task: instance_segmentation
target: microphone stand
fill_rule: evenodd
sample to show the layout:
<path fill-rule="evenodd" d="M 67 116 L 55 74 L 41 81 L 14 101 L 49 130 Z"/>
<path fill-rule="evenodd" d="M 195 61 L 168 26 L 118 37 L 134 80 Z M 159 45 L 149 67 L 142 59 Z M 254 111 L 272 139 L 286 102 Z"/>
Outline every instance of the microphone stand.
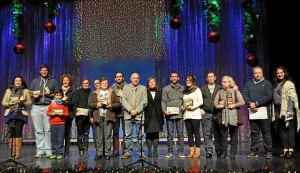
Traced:
<path fill-rule="evenodd" d="M 0 163 L 0 165 L 2 165 L 8 163 L 14 163 L 16 165 L 20 165 L 26 167 L 25 165 L 15 160 L 14 156 L 13 155 L 14 140 L 12 139 L 11 138 L 12 143 L 11 141 L 10 154 L 9 160 L 8 158 L 7 160 Z M 5 138 L 9 135 L 7 134 L 12 134 L 13 127 L 14 129 L 16 126 L 16 120 L 14 119 L 10 120 L 13 122 L 9 122 L 9 128 L 10 126 L 9 130 L 6 135 Z"/>
<path fill-rule="evenodd" d="M 143 158 L 143 141 L 142 143 L 143 138 L 142 129 L 144 125 L 143 120 L 143 116 L 145 115 L 142 115 L 140 121 L 139 129 L 138 131 L 138 135 L 139 135 L 141 136 L 137 139 L 141 141 L 140 144 L 140 155 L 138 160 L 137 161 L 125 166 L 124 167 L 124 168 L 134 165 L 138 163 L 141 163 L 142 164 L 142 168 L 144 168 L 144 163 L 149 164 L 147 165 L 151 165 L 159 169 L 160 169 L 160 167 L 154 164 L 150 163 L 145 160 L 145 158 Z"/>

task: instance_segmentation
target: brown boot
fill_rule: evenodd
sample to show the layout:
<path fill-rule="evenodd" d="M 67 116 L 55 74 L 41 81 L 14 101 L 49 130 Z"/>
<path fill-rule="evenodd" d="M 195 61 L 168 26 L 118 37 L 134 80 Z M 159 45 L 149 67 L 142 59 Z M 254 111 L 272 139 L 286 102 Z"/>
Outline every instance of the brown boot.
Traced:
<path fill-rule="evenodd" d="M 196 147 L 196 149 L 195 153 L 193 157 L 195 159 L 200 159 L 201 154 L 200 153 L 200 147 Z"/>
<path fill-rule="evenodd" d="M 21 150 L 22 146 L 23 138 L 15 138 L 16 140 L 16 150 L 15 159 L 19 159 L 21 156 Z"/>
<path fill-rule="evenodd" d="M 193 158 L 193 157 L 195 153 L 195 148 L 193 147 L 189 147 L 190 151 L 189 156 L 188 154 L 187 158 Z"/>
<path fill-rule="evenodd" d="M 9 157 L 14 158 L 16 154 L 16 138 L 10 138 L 9 140 L 9 144 L 11 151 L 11 156 Z"/>

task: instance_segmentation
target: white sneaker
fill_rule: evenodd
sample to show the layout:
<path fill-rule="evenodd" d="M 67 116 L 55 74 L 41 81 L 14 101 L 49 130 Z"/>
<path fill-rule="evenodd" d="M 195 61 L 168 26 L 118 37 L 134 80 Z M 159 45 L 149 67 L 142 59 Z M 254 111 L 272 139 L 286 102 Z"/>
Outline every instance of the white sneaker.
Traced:
<path fill-rule="evenodd" d="M 185 155 L 182 153 L 180 153 L 179 156 L 181 158 L 185 158 Z"/>
<path fill-rule="evenodd" d="M 164 157 L 169 158 L 173 157 L 172 153 L 169 153 Z"/>
<path fill-rule="evenodd" d="M 44 155 L 45 154 L 39 153 L 38 153 L 33 157 L 38 158 L 42 158 Z"/>

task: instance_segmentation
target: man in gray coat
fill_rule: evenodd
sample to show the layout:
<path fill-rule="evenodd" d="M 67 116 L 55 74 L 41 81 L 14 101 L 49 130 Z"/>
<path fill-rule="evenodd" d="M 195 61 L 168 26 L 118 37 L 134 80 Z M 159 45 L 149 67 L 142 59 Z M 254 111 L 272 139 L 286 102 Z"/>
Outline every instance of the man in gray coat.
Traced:
<path fill-rule="evenodd" d="M 181 107 L 183 100 L 183 94 L 184 86 L 180 85 L 179 82 L 180 78 L 178 72 L 171 72 L 170 76 L 170 80 L 171 84 L 164 87 L 162 91 L 162 111 L 164 112 L 166 120 L 167 130 L 167 140 L 168 152 L 166 156 L 164 157 L 169 158 L 173 157 L 174 140 L 173 142 L 173 140 L 175 136 L 174 129 L 174 125 L 176 125 L 179 149 L 178 147 L 179 158 L 184 158 L 185 156 L 183 152 L 184 152 L 184 142 L 183 131 L 184 125 L 183 116 L 182 112 Z"/>
<path fill-rule="evenodd" d="M 125 138 L 126 152 L 122 157 L 122 159 L 132 158 L 133 148 L 133 129 L 135 125 L 136 131 L 138 144 L 137 146 L 140 159 L 141 158 L 145 158 L 145 156 L 142 150 L 143 141 L 144 127 L 143 128 L 144 120 L 144 110 L 147 105 L 148 100 L 147 99 L 147 90 L 145 86 L 139 84 L 140 80 L 140 77 L 138 73 L 133 73 L 130 78 L 131 82 L 130 84 L 126 85 L 123 88 L 122 99 L 122 105 L 124 109 L 125 131 Z"/>

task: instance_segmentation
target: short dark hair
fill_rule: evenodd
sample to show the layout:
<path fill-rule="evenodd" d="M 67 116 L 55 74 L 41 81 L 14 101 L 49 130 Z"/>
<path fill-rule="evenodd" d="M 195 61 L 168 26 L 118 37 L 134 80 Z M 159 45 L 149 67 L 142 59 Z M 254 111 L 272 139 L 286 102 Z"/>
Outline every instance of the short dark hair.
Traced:
<path fill-rule="evenodd" d="M 100 77 L 102 78 L 99 78 L 100 83 L 107 80 L 109 83 L 109 79 L 105 77 Z"/>
<path fill-rule="evenodd" d="M 40 66 L 40 71 L 42 68 L 46 68 L 49 72 L 49 67 L 45 64 L 44 64 Z"/>
<path fill-rule="evenodd" d="M 179 73 L 176 71 L 172 71 L 170 74 L 170 76 L 174 73 L 178 75 L 179 78 Z"/>
<path fill-rule="evenodd" d="M 120 71 L 117 71 L 115 74 L 115 78 L 118 73 L 122 74 L 122 77 L 124 77 L 124 73 Z"/>
<path fill-rule="evenodd" d="M 55 91 L 54 94 L 54 95 L 59 94 L 61 94 L 63 97 L 64 94 L 62 89 L 59 89 Z"/>

